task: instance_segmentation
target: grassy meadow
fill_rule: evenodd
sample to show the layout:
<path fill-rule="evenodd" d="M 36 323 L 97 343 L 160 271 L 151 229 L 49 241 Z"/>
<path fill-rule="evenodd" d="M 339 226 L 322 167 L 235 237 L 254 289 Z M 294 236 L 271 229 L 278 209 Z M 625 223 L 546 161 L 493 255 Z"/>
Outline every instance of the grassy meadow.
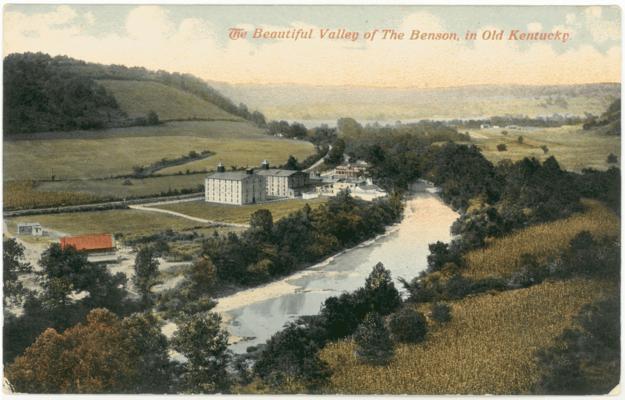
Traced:
<path fill-rule="evenodd" d="M 5 220 L 7 227 L 11 232 L 15 232 L 17 223 L 38 221 L 47 230 L 53 230 L 62 234 L 69 234 L 73 235 L 97 233 L 109 233 L 120 235 L 127 239 L 157 233 L 170 229 L 174 231 L 184 231 L 197 230 L 202 233 L 209 234 L 215 229 L 223 230 L 225 228 L 211 228 L 201 223 L 192 221 L 182 218 L 165 214 L 123 209 L 124 210 L 113 210 L 85 212 L 50 214 L 10 218 Z"/>
<path fill-rule="evenodd" d="M 4 202 L 6 208 L 19 208 L 51 206 L 81 203 L 99 199 L 119 198 L 154 195 L 176 189 L 193 189 L 204 183 L 202 174 L 192 175 L 166 176 L 189 170 L 213 170 L 218 162 L 222 162 L 227 166 L 257 166 L 264 158 L 274 165 L 284 164 L 290 155 L 302 160 L 315 152 L 313 145 L 308 142 L 284 139 L 266 135 L 259 129 L 246 122 L 212 121 L 187 121 L 166 123 L 158 126 L 122 128 L 99 131 L 86 131 L 32 134 L 20 139 L 11 138 L 4 140 Z M 146 166 L 165 158 L 174 159 L 194 151 L 198 152 L 208 150 L 216 154 L 208 158 L 160 170 L 156 176 L 144 179 L 130 179 L 132 185 L 124 185 L 124 179 L 113 177 L 131 174 L 134 166 Z"/>
<path fill-rule="evenodd" d="M 578 233 L 584 230 L 588 231 L 596 237 L 618 236 L 620 232 L 620 221 L 618 216 L 599 201 L 583 200 L 587 210 L 563 219 L 536 225 L 514 232 L 509 235 L 491 240 L 486 247 L 470 251 L 465 257 L 467 268 L 463 271 L 463 275 L 478 279 L 492 276 L 507 277 L 517 269 L 520 256 L 525 253 L 533 254 L 540 259 L 545 259 L 556 255 L 567 247 L 571 239 Z"/>
<path fill-rule="evenodd" d="M 95 196 L 101 198 L 106 198 L 110 197 L 119 198 L 127 198 L 157 194 L 161 191 L 188 189 L 196 188 L 199 185 L 203 185 L 205 174 L 191 174 L 187 175 L 163 176 L 153 176 L 140 179 L 132 179 L 119 178 L 96 180 L 80 180 L 45 182 L 38 182 L 35 191 L 46 192 L 70 192 Z M 128 180 L 131 184 L 124 184 Z"/>
<path fill-rule="evenodd" d="M 200 98 L 191 93 L 157 82 L 149 81 L 115 80 L 97 80 L 114 96 L 122 110 L 130 117 L 145 117 L 149 111 L 157 112 L 160 120 L 185 119 L 204 119 L 241 121 L 240 117 L 228 113 L 215 105 Z"/>
<path fill-rule="evenodd" d="M 155 207 L 177 212 L 199 218 L 222 222 L 248 224 L 251 214 L 260 209 L 267 209 L 272 213 L 274 221 L 278 220 L 293 212 L 300 210 L 305 204 L 309 204 L 311 208 L 317 207 L 326 202 L 326 198 L 318 198 L 308 200 L 296 199 L 238 206 L 209 203 L 202 201 L 185 202 L 159 205 Z"/>
<path fill-rule="evenodd" d="M 216 121 L 189 121 L 185 122 L 168 123 L 151 127 L 137 127 L 114 129 L 83 135 L 77 131 L 72 137 L 62 133 L 55 137 L 31 135 L 28 140 L 4 140 L 4 180 L 34 180 L 49 179 L 54 175 L 57 180 L 103 178 L 131 173 L 133 166 L 146 166 L 164 158 L 177 158 L 192 151 L 210 150 L 216 154 L 207 159 L 175 167 L 176 170 L 212 168 L 221 160 L 227 166 L 258 165 L 264 158 L 275 164 L 284 163 L 291 154 L 300 159 L 314 153 L 314 146 L 307 142 L 282 139 L 262 134 L 261 130 L 247 123 Z M 174 172 L 168 168 L 160 171 L 161 175 Z"/>
<path fill-rule="evenodd" d="M 569 281 L 547 282 L 529 288 L 504 292 L 495 295 L 487 294 L 471 297 L 452 303 L 452 321 L 443 325 L 433 325 L 425 342 L 418 344 L 402 344 L 397 347 L 394 358 L 388 366 L 378 367 L 359 363 L 354 353 L 354 344 L 349 339 L 330 344 L 321 351 L 321 358 L 330 364 L 333 372 L 329 386 L 324 391 L 328 393 L 370 394 L 374 393 L 395 394 L 526 394 L 540 375 L 533 353 L 536 349 L 548 347 L 561 332 L 572 324 L 572 318 L 584 304 L 618 294 L 618 285 L 614 282 L 603 282 L 581 279 L 574 279 Z"/>
<path fill-rule="evenodd" d="M 492 162 L 496 163 L 504 159 L 519 160 L 525 157 L 534 157 L 543 161 L 550 156 L 554 156 L 564 169 L 578 172 L 585 168 L 594 168 L 600 170 L 604 170 L 610 167 L 606 160 L 609 154 L 613 153 L 618 156 L 620 162 L 620 137 L 607 135 L 596 132 L 585 131 L 579 126 L 563 126 L 555 128 L 524 128 L 514 129 L 506 128 L 492 129 L 468 130 L 474 143 L 483 150 L 483 154 Z M 507 151 L 497 151 L 497 144 L 503 144 L 507 145 Z M 518 143 L 518 136 L 523 136 L 523 143 Z M 548 152 L 544 153 L 541 146 L 547 146 Z M 501 132 L 507 131 L 506 136 Z"/>

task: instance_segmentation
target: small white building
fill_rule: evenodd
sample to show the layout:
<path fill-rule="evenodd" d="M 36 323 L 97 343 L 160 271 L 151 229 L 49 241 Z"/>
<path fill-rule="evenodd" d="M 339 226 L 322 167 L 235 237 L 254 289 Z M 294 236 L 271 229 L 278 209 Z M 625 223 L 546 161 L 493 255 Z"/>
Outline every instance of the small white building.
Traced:
<path fill-rule="evenodd" d="M 262 176 L 255 174 L 253 170 L 249 169 L 245 171 L 230 171 L 226 172 L 221 162 L 217 167 L 217 171 L 205 177 L 205 201 L 214 203 L 238 205 L 249 204 L 266 201 L 266 196 L 265 183 Z"/>
<path fill-rule="evenodd" d="M 17 223 L 17 235 L 43 236 L 44 232 L 42 227 L 40 223 Z"/>

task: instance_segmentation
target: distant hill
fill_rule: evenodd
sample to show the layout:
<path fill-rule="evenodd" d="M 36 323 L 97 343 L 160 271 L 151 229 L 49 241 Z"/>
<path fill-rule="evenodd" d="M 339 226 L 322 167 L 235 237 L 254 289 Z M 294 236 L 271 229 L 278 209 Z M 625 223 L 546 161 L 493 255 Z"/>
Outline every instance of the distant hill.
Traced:
<path fill-rule="evenodd" d="M 150 71 L 143 68 L 89 63 L 64 56 L 53 57 L 42 53 L 9 54 L 4 60 L 4 134 L 14 134 L 47 131 L 63 131 L 148 124 L 147 112 L 153 111 L 157 113 L 160 120 L 208 119 L 213 120 L 249 120 L 259 125 L 264 125 L 264 116 L 257 112 L 250 112 L 243 103 L 238 106 L 202 80 L 189 74 L 170 73 L 163 71 Z"/>
<path fill-rule="evenodd" d="M 361 121 L 384 121 L 429 119 L 482 118 L 509 115 L 535 117 L 557 114 L 583 117 L 588 113 L 599 115 L 620 95 L 620 83 L 607 83 L 576 85 L 534 86 L 512 85 L 482 85 L 440 88 L 388 88 L 341 86 L 231 84 L 210 81 L 211 85 L 234 101 L 241 102 L 261 111 L 270 119 L 305 120 L 318 120 L 332 122 L 341 117 L 349 116 Z"/>
<path fill-rule="evenodd" d="M 608 135 L 614 135 L 621 136 L 621 99 L 619 98 L 613 102 L 603 114 L 598 118 L 592 118 L 584 124 L 584 130 L 595 130 Z"/>

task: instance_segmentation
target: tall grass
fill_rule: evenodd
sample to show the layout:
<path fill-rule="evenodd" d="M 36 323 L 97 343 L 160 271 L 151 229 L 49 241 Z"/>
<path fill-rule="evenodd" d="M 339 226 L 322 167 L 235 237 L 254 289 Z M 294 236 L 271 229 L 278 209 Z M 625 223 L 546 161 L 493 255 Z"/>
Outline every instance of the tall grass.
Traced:
<path fill-rule="evenodd" d="M 618 287 L 615 283 L 576 279 L 568 281 L 548 282 L 525 289 L 503 292 L 496 295 L 487 294 L 468 298 L 452 304 L 452 321 L 444 325 L 433 327 L 426 341 L 420 344 L 396 346 L 396 356 L 389 365 L 382 367 L 365 365 L 358 362 L 354 354 L 354 343 L 348 340 L 330 344 L 321 351 L 321 358 L 330 364 L 333 371 L 331 381 L 325 391 L 329 393 L 442 394 L 516 394 L 527 393 L 540 374 L 534 358 L 534 351 L 552 344 L 555 338 L 567 327 L 571 325 L 572 319 L 582 305 L 604 297 L 617 295 Z"/>
<path fill-rule="evenodd" d="M 614 236 L 620 233 L 620 222 L 618 216 L 603 204 L 593 200 L 584 200 L 585 211 L 564 219 L 532 226 L 511 234 L 507 236 L 490 241 L 486 247 L 469 252 L 465 257 L 467 268 L 462 274 L 474 278 L 484 278 L 490 276 L 496 276 L 507 277 L 517 269 L 520 256 L 525 253 L 533 254 L 541 260 L 557 254 L 568 246 L 571 239 L 583 229 L 590 232 L 596 237 Z"/>

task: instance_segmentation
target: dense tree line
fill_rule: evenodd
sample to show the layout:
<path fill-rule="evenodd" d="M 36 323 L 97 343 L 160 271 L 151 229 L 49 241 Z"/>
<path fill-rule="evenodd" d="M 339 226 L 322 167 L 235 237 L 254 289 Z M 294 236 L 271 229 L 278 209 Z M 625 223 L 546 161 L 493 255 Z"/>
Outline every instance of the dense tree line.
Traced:
<path fill-rule="evenodd" d="M 559 127 L 565 125 L 578 125 L 584 122 L 584 118 L 576 116 L 565 116 L 558 114 L 554 114 L 550 116 L 538 117 L 533 118 L 526 116 L 514 116 L 510 115 L 500 116 L 494 116 L 487 119 L 451 120 L 446 122 L 448 125 L 457 127 L 460 129 L 479 129 L 482 125 L 493 126 L 497 126 L 503 128 L 511 126 L 526 127 Z"/>
<path fill-rule="evenodd" d="M 608 108 L 601 116 L 597 117 L 591 116 L 584 122 L 583 127 L 584 130 L 596 129 L 600 129 L 605 133 L 611 135 L 616 135 L 620 136 L 621 132 L 621 99 L 619 98 L 610 104 Z"/>
<path fill-rule="evenodd" d="M 12 54 L 4 58 L 4 132 L 9 133 L 23 133 L 45 131 L 102 128 L 111 123 L 125 118 L 114 97 L 93 79 L 70 69 L 64 68 L 64 59 L 54 58 L 41 53 L 27 53 L 25 54 Z"/>

